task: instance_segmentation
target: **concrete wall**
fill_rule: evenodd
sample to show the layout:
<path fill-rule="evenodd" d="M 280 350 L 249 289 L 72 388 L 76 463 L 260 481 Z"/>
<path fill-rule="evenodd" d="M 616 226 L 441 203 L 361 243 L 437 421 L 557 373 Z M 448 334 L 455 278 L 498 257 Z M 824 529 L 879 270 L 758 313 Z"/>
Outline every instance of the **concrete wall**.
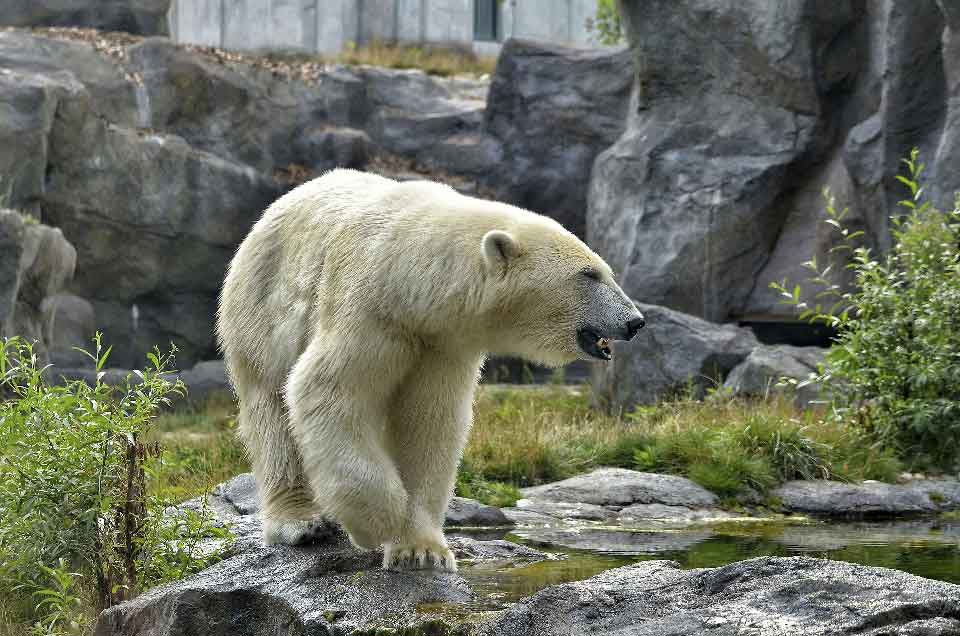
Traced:
<path fill-rule="evenodd" d="M 170 13 L 171 35 L 176 41 L 241 50 L 300 50 L 335 55 L 351 42 L 362 44 L 374 40 L 473 46 L 480 54 L 495 55 L 500 47 L 494 42 L 474 42 L 474 0 L 172 0 Z M 586 19 L 595 13 L 597 0 L 501 0 L 499 21 L 501 40 L 510 37 L 527 38 L 578 46 L 597 46 L 585 28 Z"/>

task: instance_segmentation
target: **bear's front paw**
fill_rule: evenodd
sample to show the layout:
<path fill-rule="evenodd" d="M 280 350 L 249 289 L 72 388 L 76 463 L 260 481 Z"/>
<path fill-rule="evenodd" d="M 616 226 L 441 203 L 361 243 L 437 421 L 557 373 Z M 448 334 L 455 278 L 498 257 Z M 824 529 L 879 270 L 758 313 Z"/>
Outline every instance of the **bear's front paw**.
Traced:
<path fill-rule="evenodd" d="M 456 560 L 452 552 L 442 540 L 421 540 L 412 542 L 390 543 L 384 545 L 384 558 L 383 565 L 384 569 L 396 571 L 430 569 L 453 572 L 457 571 Z"/>

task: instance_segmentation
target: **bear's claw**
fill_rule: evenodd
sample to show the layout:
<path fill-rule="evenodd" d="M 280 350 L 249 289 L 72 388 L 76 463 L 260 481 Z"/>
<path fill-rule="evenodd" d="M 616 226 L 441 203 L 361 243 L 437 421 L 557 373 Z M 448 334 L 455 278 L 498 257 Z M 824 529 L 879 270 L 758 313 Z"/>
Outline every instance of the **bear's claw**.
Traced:
<path fill-rule="evenodd" d="M 456 560 L 451 550 L 446 545 L 431 542 L 427 544 L 389 544 L 384 546 L 384 558 L 383 565 L 384 569 L 396 571 L 429 569 L 457 572 Z"/>

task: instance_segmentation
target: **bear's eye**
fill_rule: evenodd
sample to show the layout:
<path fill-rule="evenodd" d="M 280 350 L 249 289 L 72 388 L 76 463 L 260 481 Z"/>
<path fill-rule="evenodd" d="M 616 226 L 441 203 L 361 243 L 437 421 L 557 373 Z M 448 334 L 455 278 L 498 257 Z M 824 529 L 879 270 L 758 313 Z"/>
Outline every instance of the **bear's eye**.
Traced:
<path fill-rule="evenodd" d="M 590 268 L 582 270 L 582 274 L 588 278 L 597 281 L 601 281 L 601 273 L 597 270 Z"/>

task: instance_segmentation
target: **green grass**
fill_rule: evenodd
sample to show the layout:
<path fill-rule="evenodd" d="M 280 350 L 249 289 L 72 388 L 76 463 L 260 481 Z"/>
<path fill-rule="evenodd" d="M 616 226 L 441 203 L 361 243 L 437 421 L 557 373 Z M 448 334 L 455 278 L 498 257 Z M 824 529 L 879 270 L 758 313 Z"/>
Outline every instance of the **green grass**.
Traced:
<path fill-rule="evenodd" d="M 727 500 L 752 491 L 762 495 L 785 480 L 818 478 L 895 481 L 901 465 L 889 451 L 879 448 L 857 432 L 825 419 L 818 411 L 800 411 L 787 399 L 752 400 L 724 397 L 701 401 L 683 399 L 637 410 L 619 419 L 591 408 L 588 388 L 555 386 L 520 389 L 485 385 L 479 391 L 475 406 L 475 421 L 457 480 L 457 494 L 502 507 L 513 505 L 519 496 L 519 488 L 567 478 L 601 466 L 613 466 L 686 476 Z M 196 495 L 250 467 L 235 433 L 236 408 L 225 396 L 190 410 L 161 415 L 152 429 L 151 437 L 165 448 L 162 472 L 154 484 L 169 498 L 185 499 Z"/>
<path fill-rule="evenodd" d="M 210 397 L 204 404 L 164 414 L 157 418 L 148 435 L 147 441 L 158 442 L 163 450 L 162 460 L 151 483 L 154 492 L 168 499 L 178 501 L 201 495 L 216 485 L 240 473 L 250 470 L 245 452 L 235 432 L 237 408 L 231 397 L 226 394 Z"/>
<path fill-rule="evenodd" d="M 478 56 L 471 51 L 459 48 L 399 45 L 380 42 L 374 42 L 361 46 L 350 46 L 329 61 L 350 65 L 369 65 L 400 69 L 420 69 L 429 74 L 448 76 L 460 74 L 471 74 L 475 75 L 492 74 L 496 64 L 496 58 Z"/>
<path fill-rule="evenodd" d="M 477 399 L 474 426 L 461 469 L 473 479 L 524 486 L 559 480 L 602 466 L 617 466 L 640 470 L 683 475 L 726 498 L 753 490 L 761 494 L 785 480 L 815 478 L 896 480 L 901 465 L 891 453 L 877 447 L 853 430 L 827 420 L 817 411 L 800 411 L 788 399 L 750 400 L 723 397 L 704 401 L 681 400 L 640 408 L 621 419 L 591 409 L 587 390 L 555 387 L 530 390 L 482 388 Z"/>

